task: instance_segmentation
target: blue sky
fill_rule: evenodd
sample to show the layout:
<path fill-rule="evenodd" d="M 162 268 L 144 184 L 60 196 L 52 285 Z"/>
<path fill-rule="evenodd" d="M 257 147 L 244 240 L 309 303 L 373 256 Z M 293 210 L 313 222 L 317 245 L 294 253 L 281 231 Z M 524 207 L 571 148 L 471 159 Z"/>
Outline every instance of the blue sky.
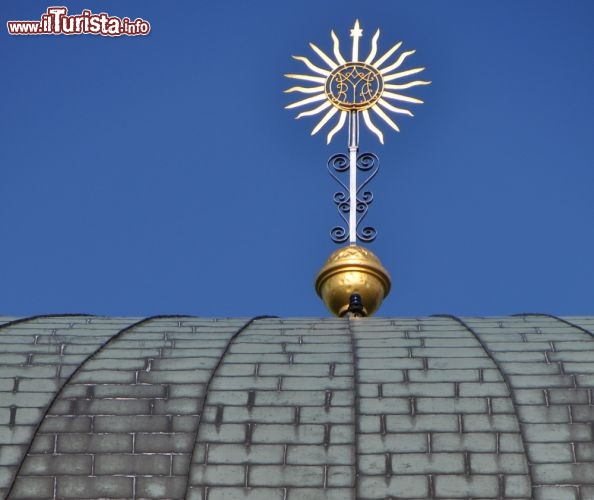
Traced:
<path fill-rule="evenodd" d="M 331 28 L 347 46 L 354 19 L 361 19 L 366 47 L 376 29 L 381 27 L 380 52 L 402 39 L 402 50 L 417 49 L 406 67 L 427 66 L 423 76 L 434 83 L 409 91 L 426 102 L 414 108 L 415 118 L 399 117 L 400 133 L 387 132 L 384 147 L 370 134 L 362 133 L 360 150 L 378 153 L 383 168 L 370 186 L 376 195 L 367 220 L 378 229 L 378 239 L 369 245 L 392 274 L 393 289 L 378 314 L 405 316 L 434 314 L 483 315 L 542 312 L 566 315 L 594 313 L 594 95 L 594 1 L 508 0 L 312 1 L 130 2 L 90 1 L 65 3 L 72 15 L 86 9 L 119 17 L 142 18 L 151 23 L 151 34 L 137 37 L 67 36 L 9 36 L 5 27 L 0 45 L 2 63 L 0 116 L 0 313 L 12 315 L 75 312 L 109 315 L 187 314 L 210 316 L 327 316 L 313 289 L 314 276 L 335 247 L 327 233 L 339 220 L 331 198 L 335 188 L 325 168 L 329 155 L 347 151 L 345 130 L 326 146 L 324 133 L 309 137 L 317 118 L 294 119 L 296 113 L 282 109 L 295 98 L 281 91 L 294 84 L 282 76 L 305 68 L 290 55 L 316 57 L 308 47 L 310 41 L 331 53 Z M 0 6 L 3 27 L 8 20 L 38 20 L 52 3 L 8 1 Z"/>

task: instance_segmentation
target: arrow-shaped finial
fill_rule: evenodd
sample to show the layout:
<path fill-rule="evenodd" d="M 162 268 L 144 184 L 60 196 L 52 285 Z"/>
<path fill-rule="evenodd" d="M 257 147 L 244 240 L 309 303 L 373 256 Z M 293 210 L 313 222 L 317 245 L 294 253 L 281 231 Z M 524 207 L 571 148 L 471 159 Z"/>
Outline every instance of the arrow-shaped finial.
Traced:
<path fill-rule="evenodd" d="M 354 27 L 350 31 L 350 36 L 353 37 L 352 54 L 352 61 L 355 62 L 359 61 L 359 39 L 363 36 L 363 31 L 360 27 L 358 18 L 355 22 Z"/>

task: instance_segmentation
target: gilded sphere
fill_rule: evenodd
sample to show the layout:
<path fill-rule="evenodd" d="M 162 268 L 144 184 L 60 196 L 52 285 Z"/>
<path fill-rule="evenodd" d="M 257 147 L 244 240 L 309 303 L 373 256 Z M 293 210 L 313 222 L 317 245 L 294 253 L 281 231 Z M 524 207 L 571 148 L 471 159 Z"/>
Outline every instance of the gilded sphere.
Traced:
<path fill-rule="evenodd" d="M 323 300 L 330 311 L 337 316 L 344 316 L 348 311 L 351 294 L 360 294 L 365 316 L 370 316 L 378 309 L 384 299 L 389 293 L 391 285 L 389 274 L 375 255 L 370 251 L 356 245 L 351 245 L 339 249 L 332 253 L 318 274 L 315 284 L 316 291 Z"/>

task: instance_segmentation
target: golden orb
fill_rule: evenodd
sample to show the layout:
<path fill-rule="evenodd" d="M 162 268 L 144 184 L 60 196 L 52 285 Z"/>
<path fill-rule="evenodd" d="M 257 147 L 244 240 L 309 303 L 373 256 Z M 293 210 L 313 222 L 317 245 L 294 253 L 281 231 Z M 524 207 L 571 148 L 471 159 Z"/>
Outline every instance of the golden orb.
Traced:
<path fill-rule="evenodd" d="M 360 294 L 363 309 L 363 315 L 370 316 L 377 310 L 391 289 L 391 281 L 388 273 L 379 260 L 371 251 L 356 245 L 350 245 L 341 248 L 332 253 L 318 274 L 315 283 L 316 292 L 323 300 L 330 311 L 337 316 L 343 316 L 348 312 L 352 294 Z"/>

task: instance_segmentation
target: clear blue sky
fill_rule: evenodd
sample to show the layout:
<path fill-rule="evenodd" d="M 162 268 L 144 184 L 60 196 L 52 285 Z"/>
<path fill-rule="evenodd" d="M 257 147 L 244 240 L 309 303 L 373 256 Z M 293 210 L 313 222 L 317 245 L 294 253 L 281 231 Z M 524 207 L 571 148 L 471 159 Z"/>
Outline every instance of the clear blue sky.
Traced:
<path fill-rule="evenodd" d="M 594 2 L 586 0 L 448 0 L 400 1 L 306 0 L 295 3 L 272 1 L 88 1 L 65 3 L 73 15 L 85 10 L 150 21 L 152 30 L 148 36 L 110 38 L 97 36 L 9 36 L 5 24 L 8 20 L 38 20 L 52 3 L 6 0 L 1 3 L 0 200 L 0 313 L 15 315 L 73 312 L 113 315 L 187 314 L 213 316 L 249 316 L 253 315 L 312 316 L 328 315 L 312 288 L 315 275 L 335 246 L 327 233 L 339 220 L 331 199 L 335 187 L 324 168 L 329 155 L 346 150 L 344 131 L 327 147 L 324 134 L 309 137 L 316 118 L 293 119 L 296 114 L 282 108 L 294 99 L 281 91 L 293 84 L 281 75 L 304 69 L 291 55 L 315 57 L 307 45 L 311 41 L 331 53 L 330 29 L 334 29 L 345 44 L 354 20 L 359 17 L 367 44 L 378 26 L 382 29 L 380 51 L 402 39 L 404 49 L 417 49 L 407 65 L 428 67 L 423 76 L 434 83 L 408 92 L 426 101 L 414 108 L 415 118 L 400 117 L 401 134 L 386 132 L 386 145 L 363 133 L 361 148 L 379 154 L 383 168 L 371 186 L 376 196 L 367 219 L 380 233 L 371 247 L 391 273 L 394 286 L 379 315 L 423 315 L 435 313 L 493 315 L 540 311 L 566 315 L 594 313 Z"/>

